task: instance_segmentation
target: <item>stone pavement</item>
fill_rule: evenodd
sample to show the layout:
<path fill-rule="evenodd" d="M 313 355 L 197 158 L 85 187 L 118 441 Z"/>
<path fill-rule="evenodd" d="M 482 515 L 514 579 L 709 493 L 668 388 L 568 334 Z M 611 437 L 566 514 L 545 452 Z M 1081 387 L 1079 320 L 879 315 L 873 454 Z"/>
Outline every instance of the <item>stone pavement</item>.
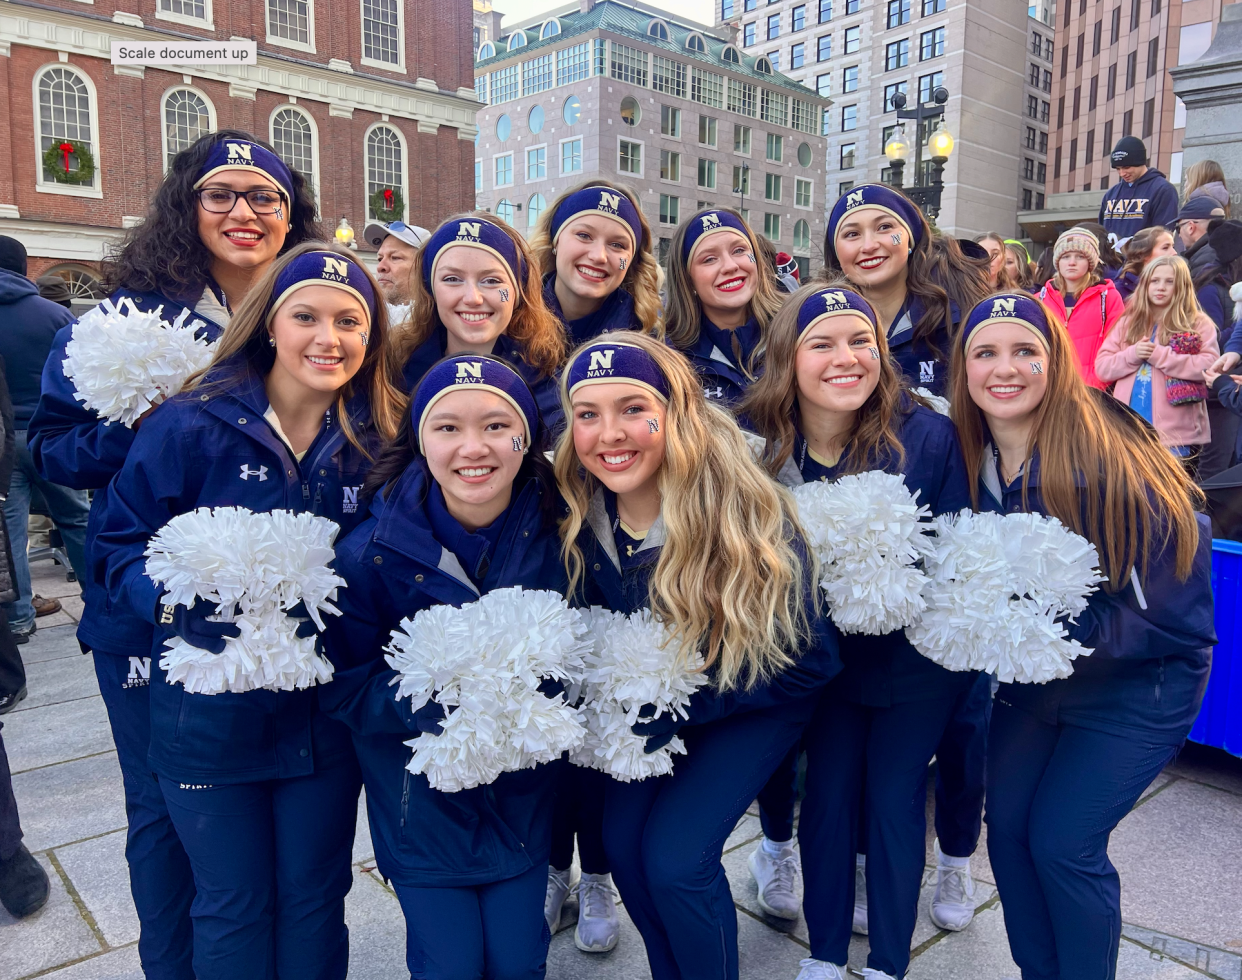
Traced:
<path fill-rule="evenodd" d="M 90 659 L 81 655 L 72 634 L 81 601 L 63 599 L 67 611 L 41 620 L 39 633 L 22 649 L 29 675 L 29 698 L 4 719 L 4 732 L 27 844 L 48 869 L 53 889 L 49 904 L 37 915 L 16 922 L 0 910 L 0 980 L 142 980 L 136 949 L 138 926 L 129 895 L 123 851 L 125 818 L 119 771 Z M 1242 980 L 1242 760 L 1193 745 L 1159 778 L 1114 835 L 1111 853 L 1122 874 L 1124 932 L 1118 972 L 1119 980 Z M 969 930 L 959 935 L 938 931 L 925 915 L 931 887 L 925 885 L 909 980 L 997 980 L 1018 975 L 1008 953 L 1003 920 L 984 844 L 972 859 L 980 911 Z M 766 920 L 758 908 L 745 861 L 761 831 L 754 813 L 744 816 L 730 839 L 724 861 L 737 905 L 743 980 L 793 980 L 807 950 L 805 922 L 782 925 Z M 351 935 L 351 980 L 405 979 L 403 922 L 395 897 L 375 872 L 362 809 L 354 852 L 355 881 L 346 906 Z M 649 977 L 639 936 L 626 919 L 620 946 L 609 955 L 580 954 L 567 927 L 554 938 L 549 959 L 548 980 L 642 980 Z M 35 590 L 44 595 L 72 595 L 74 588 L 45 563 L 35 566 Z M 851 948 L 850 965 L 857 971 L 865 964 L 866 940 L 857 936 Z"/>

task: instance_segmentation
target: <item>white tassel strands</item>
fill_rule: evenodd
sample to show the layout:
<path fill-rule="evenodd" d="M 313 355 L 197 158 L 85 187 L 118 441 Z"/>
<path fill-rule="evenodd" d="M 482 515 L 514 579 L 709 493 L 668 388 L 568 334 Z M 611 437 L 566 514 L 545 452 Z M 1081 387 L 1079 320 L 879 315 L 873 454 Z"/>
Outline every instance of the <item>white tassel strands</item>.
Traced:
<path fill-rule="evenodd" d="M 195 332 L 205 325 L 199 319 L 186 324 L 190 311 L 184 311 L 171 323 L 161 318 L 162 307 L 152 312 L 141 312 L 128 297 L 114 305 L 110 299 L 84 314 L 72 328 L 62 372 L 73 381 L 76 399 L 107 421 L 131 427 L 149 409 L 181 390 L 189 376 L 209 366 L 216 345 L 195 340 Z"/>
<path fill-rule="evenodd" d="M 217 655 L 193 646 L 179 637 L 169 641 L 159 667 L 167 671 L 169 683 L 182 683 L 189 693 L 243 692 L 256 689 L 295 690 L 330 681 L 333 667 L 316 653 L 314 637 L 297 638 L 297 622 L 285 613 L 301 601 L 318 628 L 323 629 L 322 613 L 339 614 L 330 601 L 345 582 L 329 568 L 338 525 L 322 517 L 280 510 L 259 514 L 237 507 L 200 508 L 175 517 L 151 539 L 146 550 L 146 575 L 166 588 L 165 602 L 190 607 L 199 598 L 215 603 L 219 616 L 238 625 L 242 636 L 227 639 L 224 652 Z"/>

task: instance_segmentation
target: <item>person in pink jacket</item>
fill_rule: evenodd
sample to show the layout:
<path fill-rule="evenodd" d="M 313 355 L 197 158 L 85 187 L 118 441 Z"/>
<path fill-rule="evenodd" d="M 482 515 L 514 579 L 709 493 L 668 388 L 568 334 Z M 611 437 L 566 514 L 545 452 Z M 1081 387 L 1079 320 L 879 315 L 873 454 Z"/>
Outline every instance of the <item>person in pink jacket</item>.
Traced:
<path fill-rule="evenodd" d="M 1201 447 L 1211 441 L 1206 400 L 1208 392 L 1203 376 L 1218 355 L 1217 331 L 1212 319 L 1199 307 L 1188 265 L 1180 256 L 1162 256 L 1147 264 L 1124 312 L 1100 348 L 1094 369 L 1104 383 L 1115 381 L 1114 397 L 1130 406 L 1155 426 L 1163 443 L 1184 460 L 1191 470 Z"/>
<path fill-rule="evenodd" d="M 1088 385 L 1101 389 L 1107 386 L 1096 373 L 1096 357 L 1101 345 L 1123 312 L 1124 302 L 1113 282 L 1101 274 L 1098 241 L 1090 231 L 1076 227 L 1064 232 L 1057 240 L 1053 249 L 1055 276 L 1040 289 L 1038 296 L 1065 324 L 1076 351 L 1079 370 Z"/>

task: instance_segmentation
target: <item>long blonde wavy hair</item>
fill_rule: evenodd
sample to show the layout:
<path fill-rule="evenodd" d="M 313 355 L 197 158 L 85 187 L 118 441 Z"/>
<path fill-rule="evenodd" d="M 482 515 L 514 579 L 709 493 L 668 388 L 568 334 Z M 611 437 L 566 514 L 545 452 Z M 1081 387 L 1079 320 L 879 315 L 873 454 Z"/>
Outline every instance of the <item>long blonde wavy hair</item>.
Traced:
<path fill-rule="evenodd" d="M 1197 333 L 1197 322 L 1201 312 L 1189 266 L 1182 256 L 1166 255 L 1152 260 L 1144 267 L 1137 285 L 1126 305 L 1125 315 L 1127 323 L 1126 343 L 1133 344 L 1150 338 L 1153 327 L 1159 325 L 1156 341 L 1165 346 L 1175 333 Z M 1148 295 L 1151 280 L 1155 271 L 1165 267 L 1173 269 L 1175 282 L 1173 295 L 1167 307 L 1162 310 L 1152 305 Z"/>
<path fill-rule="evenodd" d="M 804 575 L 817 579 L 813 565 L 804 569 L 792 541 L 801 531 L 792 497 L 755 462 L 740 429 L 728 413 L 707 403 L 697 374 L 683 355 L 642 333 L 614 331 L 599 336 L 589 343 L 623 343 L 640 347 L 652 357 L 669 384 L 664 458 L 657 478 L 666 537 L 650 580 L 649 606 L 654 616 L 670 629 L 684 659 L 701 650 L 720 690 L 753 686 L 789 666 L 811 631 L 803 604 Z M 553 469 L 569 511 L 561 522 L 562 553 L 575 592 L 584 575 L 584 557 L 578 543 L 592 498 L 602 485 L 582 465 L 574 449 L 572 408 L 564 377 L 560 396 L 569 424 L 558 442 Z"/>
<path fill-rule="evenodd" d="M 556 269 L 556 260 L 552 241 L 551 224 L 558 207 L 569 196 L 588 187 L 602 187 L 623 194 L 631 201 L 638 213 L 642 231 L 641 239 L 636 246 L 632 263 L 619 288 L 629 293 L 634 302 L 634 312 L 643 330 L 659 338 L 663 339 L 663 325 L 660 319 L 660 269 L 652 251 L 652 234 L 638 197 L 631 187 L 604 179 L 591 179 L 578 184 L 561 193 L 543 213 L 529 241 L 530 248 L 542 277 L 554 273 Z"/>

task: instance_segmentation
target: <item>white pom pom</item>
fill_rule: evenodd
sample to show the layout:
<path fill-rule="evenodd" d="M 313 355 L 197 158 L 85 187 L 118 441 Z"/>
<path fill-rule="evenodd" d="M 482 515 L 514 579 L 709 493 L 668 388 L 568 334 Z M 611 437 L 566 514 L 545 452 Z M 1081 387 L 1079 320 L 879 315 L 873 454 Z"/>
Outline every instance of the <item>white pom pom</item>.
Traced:
<path fill-rule="evenodd" d="M 397 672 L 397 697 L 410 697 L 415 712 L 433 699 L 450 711 L 439 735 L 424 735 L 407 743 L 414 749 L 408 771 L 427 775 L 431 787 L 448 793 L 493 782 L 500 774 L 550 762 L 580 745 L 586 733 L 575 711 L 561 698 L 548 698 L 537 690 L 543 679 L 571 680 L 583 671 L 583 656 L 591 644 L 586 623 L 557 593 L 513 588 L 496 590 L 463 607 L 433 606 L 405 620 L 391 633 L 387 661 Z"/>
<path fill-rule="evenodd" d="M 125 297 L 115 305 L 108 299 L 83 315 L 73 327 L 62 370 L 75 384 L 75 398 L 107 421 L 118 421 L 129 427 L 150 408 L 180 391 L 189 376 L 209 366 L 216 345 L 194 339 L 197 331 L 206 325 L 198 319 L 186 324 L 190 311 L 184 310 L 172 324 L 161 318 L 162 307 L 152 312 L 139 311 L 131 300 Z"/>
<path fill-rule="evenodd" d="M 569 756 L 576 765 L 599 769 L 626 783 L 672 772 L 672 755 L 685 753 L 684 743 L 676 737 L 666 746 L 650 754 L 645 753 L 646 738 L 630 731 L 644 705 L 655 705 L 657 719 L 667 713 L 688 717 L 685 710 L 693 693 L 708 682 L 701 655 L 696 654 L 688 663 L 682 659 L 666 628 L 645 609 L 630 616 L 592 608 L 590 625 L 595 644 L 586 656 L 582 679 L 582 692 L 586 700 L 580 711 L 588 733 L 582 747 Z"/>
<path fill-rule="evenodd" d="M 331 570 L 332 544 L 339 527 L 331 521 L 311 514 L 282 511 L 255 513 L 241 507 L 201 508 L 172 518 L 147 544 L 146 575 L 165 588 L 168 604 L 190 606 L 199 598 L 216 603 L 218 616 L 239 626 L 242 636 L 227 639 L 224 652 L 216 655 L 175 638 L 167 643 L 160 665 L 171 683 L 182 683 L 189 693 L 243 692 L 256 689 L 285 690 L 303 689 L 332 679 L 332 665 L 317 655 L 314 637 L 297 638 L 297 624 L 285 612 L 302 601 L 317 626 L 322 629 L 322 612 L 339 614 L 330 601 L 345 582 Z"/>
<path fill-rule="evenodd" d="M 918 395 L 928 402 L 933 409 L 940 414 L 946 416 L 950 415 L 950 403 L 948 399 L 934 394 L 928 389 L 924 387 L 919 387 L 914 389 L 914 393 Z"/>
<path fill-rule="evenodd" d="M 833 622 L 844 632 L 880 635 L 899 629 L 916 620 L 926 606 L 922 594 L 927 578 L 915 564 L 927 551 L 928 508 L 919 506 L 900 475 L 870 471 L 843 477 L 834 482 L 818 481 L 801 485 L 793 490 L 802 524 L 821 563 L 821 581 Z"/>
<path fill-rule="evenodd" d="M 949 669 L 994 671 L 1002 682 L 1040 683 L 1070 675 L 1074 658 L 1092 652 L 1070 639 L 1059 619 L 1081 614 L 1100 580 L 1096 547 L 1052 518 L 1034 514 L 962 513 L 938 518 L 933 557 L 925 563 L 931 582 L 925 593 L 929 607 L 920 621 L 907 629 L 907 636 L 919 652 Z"/>

